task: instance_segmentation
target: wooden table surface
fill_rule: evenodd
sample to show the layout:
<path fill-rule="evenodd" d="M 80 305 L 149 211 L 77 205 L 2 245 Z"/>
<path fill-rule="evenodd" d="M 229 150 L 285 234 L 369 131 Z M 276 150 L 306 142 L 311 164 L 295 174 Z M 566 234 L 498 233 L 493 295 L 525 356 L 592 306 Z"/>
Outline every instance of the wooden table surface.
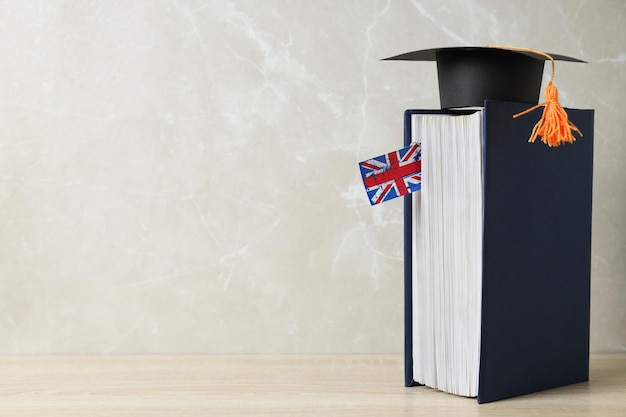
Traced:
<path fill-rule="evenodd" d="M 219 416 L 226 415 L 249 416 L 514 416 L 626 416 L 626 353 L 591 356 L 590 381 L 565 387 L 482 405 L 478 405 L 474 399 L 463 398 L 422 387 L 403 388 L 403 363 L 400 355 L 346 355 L 318 356 L 314 355 L 250 356 L 191 355 L 179 356 L 26 356 L 0 357 L 0 416 L 82 416 Z"/>

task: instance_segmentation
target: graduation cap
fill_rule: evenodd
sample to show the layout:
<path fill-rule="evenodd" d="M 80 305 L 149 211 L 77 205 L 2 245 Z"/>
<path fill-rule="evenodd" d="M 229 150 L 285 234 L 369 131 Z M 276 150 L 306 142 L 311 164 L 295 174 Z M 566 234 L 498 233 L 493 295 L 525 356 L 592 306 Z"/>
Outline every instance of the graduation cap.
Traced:
<path fill-rule="evenodd" d="M 437 67 L 441 107 L 445 109 L 463 107 L 483 106 L 486 99 L 521 102 L 538 105 L 522 113 L 525 114 L 540 106 L 545 105 L 544 115 L 533 131 L 529 141 L 533 142 L 537 136 L 541 136 L 544 142 L 551 146 L 557 146 L 564 142 L 571 142 L 575 140 L 571 134 L 571 130 L 579 132 L 577 128 L 568 121 L 567 115 L 558 102 L 558 92 L 552 83 L 554 76 L 554 61 L 586 62 L 575 58 L 557 54 L 550 54 L 530 49 L 504 46 L 490 46 L 486 47 L 453 47 L 419 50 L 383 59 L 385 60 L 436 61 Z M 545 60 L 550 60 L 552 64 L 552 76 L 546 90 L 546 103 L 538 104 Z M 549 119 L 560 123 L 544 123 Z M 562 126 L 569 127 L 566 133 Z"/>

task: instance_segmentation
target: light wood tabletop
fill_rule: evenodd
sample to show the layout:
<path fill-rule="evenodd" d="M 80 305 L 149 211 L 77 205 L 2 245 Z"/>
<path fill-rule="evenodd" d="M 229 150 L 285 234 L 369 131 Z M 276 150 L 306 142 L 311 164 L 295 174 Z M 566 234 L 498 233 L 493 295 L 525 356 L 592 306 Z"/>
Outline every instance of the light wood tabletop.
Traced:
<path fill-rule="evenodd" d="M 607 354 L 591 356 L 590 381 L 493 403 L 478 405 L 475 399 L 463 398 L 422 387 L 404 388 L 403 383 L 403 364 L 401 355 L 298 355 L 260 356 L 214 355 L 156 356 L 152 355 L 120 356 L 0 356 L 0 416 L 108 416 L 203 416 L 216 415 L 259 416 L 573 416 L 626 416 L 626 354 Z"/>

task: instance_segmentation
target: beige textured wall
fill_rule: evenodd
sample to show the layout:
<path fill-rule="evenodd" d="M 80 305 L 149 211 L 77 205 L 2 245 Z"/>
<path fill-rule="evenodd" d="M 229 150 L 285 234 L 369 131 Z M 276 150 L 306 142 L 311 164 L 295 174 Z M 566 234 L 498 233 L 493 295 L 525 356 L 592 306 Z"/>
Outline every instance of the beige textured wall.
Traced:
<path fill-rule="evenodd" d="M 556 81 L 564 107 L 596 108 L 591 349 L 598 351 L 626 351 L 626 122 L 626 9 L 623 0 L 539 1 L 356 1 L 109 0 L 105 1 L 18 0 L 0 3 L 0 353 L 122 352 L 402 352 L 402 206 L 400 200 L 370 208 L 358 176 L 356 161 L 391 150 L 402 142 L 402 111 L 407 108 L 438 106 L 434 63 L 379 62 L 380 58 L 416 49 L 441 46 L 503 44 L 526 46 L 586 59 L 589 65 L 558 64 Z"/>

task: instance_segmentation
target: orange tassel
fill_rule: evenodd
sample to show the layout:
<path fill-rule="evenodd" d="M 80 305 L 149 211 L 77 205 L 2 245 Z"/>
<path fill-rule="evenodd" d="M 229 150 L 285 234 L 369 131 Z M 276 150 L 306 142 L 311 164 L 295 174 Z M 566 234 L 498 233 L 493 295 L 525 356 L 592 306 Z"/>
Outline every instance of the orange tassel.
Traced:
<path fill-rule="evenodd" d="M 496 47 L 498 48 L 521 51 L 525 51 L 544 56 L 550 60 L 552 65 L 552 74 L 544 93 L 546 101 L 514 115 L 513 119 L 531 112 L 539 107 L 544 106 L 544 111 L 542 116 L 533 129 L 528 142 L 534 143 L 537 137 L 541 137 L 542 142 L 551 147 L 555 147 L 565 143 L 572 143 L 576 140 L 572 133 L 574 131 L 582 137 L 582 133 L 573 123 L 569 121 L 567 113 L 560 104 L 558 100 L 558 91 L 556 87 L 553 83 L 555 68 L 555 63 L 553 58 L 548 54 L 528 48 L 502 47 Z"/>
<path fill-rule="evenodd" d="M 542 116 L 533 129 L 528 142 L 534 143 L 538 135 L 541 137 L 542 142 L 551 147 L 558 146 L 564 143 L 572 143 L 576 140 L 571 131 L 577 132 L 582 137 L 581 131 L 569 120 L 566 112 L 558 101 L 558 90 L 550 80 L 544 92 L 546 101 L 522 112 L 514 115 L 514 118 L 524 115 L 534 110 L 539 107 L 544 106 L 544 111 Z"/>

